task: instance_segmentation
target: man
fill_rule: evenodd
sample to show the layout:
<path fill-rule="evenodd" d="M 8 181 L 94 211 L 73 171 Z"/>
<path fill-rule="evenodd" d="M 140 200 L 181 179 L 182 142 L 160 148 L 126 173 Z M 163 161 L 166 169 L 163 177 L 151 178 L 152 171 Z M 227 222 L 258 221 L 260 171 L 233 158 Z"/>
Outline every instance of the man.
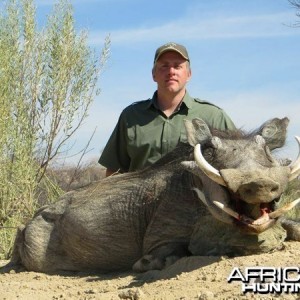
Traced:
<path fill-rule="evenodd" d="M 117 172 L 128 172 L 138 170 L 152 164 L 169 152 L 175 148 L 180 141 L 186 142 L 186 134 L 183 120 L 199 117 L 206 121 L 212 127 L 223 130 L 227 130 L 235 129 L 234 124 L 224 111 L 211 103 L 190 97 L 186 89 L 186 85 L 191 77 L 190 59 L 187 51 L 185 47 L 176 43 L 167 43 L 156 50 L 152 72 L 153 79 L 157 84 L 157 89 L 152 98 L 147 100 L 136 102 L 125 108 L 121 114 L 117 124 L 98 162 L 107 168 L 106 173 L 107 176 Z"/>

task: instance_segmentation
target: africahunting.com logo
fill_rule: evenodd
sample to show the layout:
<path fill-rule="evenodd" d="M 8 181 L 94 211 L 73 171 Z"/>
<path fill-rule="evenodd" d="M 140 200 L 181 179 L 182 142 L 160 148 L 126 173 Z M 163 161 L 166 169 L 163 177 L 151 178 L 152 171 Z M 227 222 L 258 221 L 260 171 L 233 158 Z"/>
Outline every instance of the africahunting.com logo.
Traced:
<path fill-rule="evenodd" d="M 243 293 L 266 294 L 299 293 L 300 291 L 300 267 L 287 267 L 283 268 L 265 267 L 245 267 L 243 271 L 238 267 L 234 267 L 227 279 L 228 283 L 232 283 L 233 281 L 241 282 L 241 288 Z"/>

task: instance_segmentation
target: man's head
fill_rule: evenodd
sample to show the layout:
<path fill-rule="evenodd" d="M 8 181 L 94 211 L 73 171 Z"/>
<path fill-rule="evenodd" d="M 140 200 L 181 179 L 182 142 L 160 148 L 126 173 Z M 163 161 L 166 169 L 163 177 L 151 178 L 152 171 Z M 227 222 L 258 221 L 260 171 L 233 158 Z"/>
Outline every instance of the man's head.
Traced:
<path fill-rule="evenodd" d="M 182 45 L 176 43 L 170 42 L 161 46 L 156 50 L 154 60 L 154 65 L 155 65 L 157 61 L 158 61 L 162 54 L 171 51 L 179 53 L 186 61 L 190 62 L 189 56 L 187 51 L 185 47 Z"/>
<path fill-rule="evenodd" d="M 164 92 L 179 93 L 185 91 L 185 86 L 191 77 L 191 72 L 188 53 L 185 47 L 176 43 L 168 43 L 163 45 L 157 49 L 155 54 L 154 61 L 154 65 L 152 71 L 153 80 L 157 83 L 158 87 L 158 91 Z"/>

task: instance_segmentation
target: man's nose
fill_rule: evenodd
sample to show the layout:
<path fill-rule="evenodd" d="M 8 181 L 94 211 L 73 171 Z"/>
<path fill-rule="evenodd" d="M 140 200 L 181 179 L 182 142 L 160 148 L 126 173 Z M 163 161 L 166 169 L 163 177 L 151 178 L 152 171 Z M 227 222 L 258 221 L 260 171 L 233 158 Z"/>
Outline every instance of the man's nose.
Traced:
<path fill-rule="evenodd" d="M 176 70 L 175 67 L 171 66 L 169 68 L 169 74 L 174 74 Z"/>

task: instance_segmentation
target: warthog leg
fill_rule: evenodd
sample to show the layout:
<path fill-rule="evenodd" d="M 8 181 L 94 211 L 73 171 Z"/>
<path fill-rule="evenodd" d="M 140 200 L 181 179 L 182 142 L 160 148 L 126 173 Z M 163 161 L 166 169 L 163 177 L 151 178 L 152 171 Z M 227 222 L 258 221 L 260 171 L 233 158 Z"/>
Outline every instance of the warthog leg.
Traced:
<path fill-rule="evenodd" d="M 159 247 L 153 250 L 148 254 L 146 254 L 133 265 L 133 270 L 137 272 L 143 272 L 151 270 L 160 270 L 172 264 L 176 261 L 182 257 L 190 255 L 190 253 L 188 249 L 188 245 L 180 243 L 170 243 Z"/>

